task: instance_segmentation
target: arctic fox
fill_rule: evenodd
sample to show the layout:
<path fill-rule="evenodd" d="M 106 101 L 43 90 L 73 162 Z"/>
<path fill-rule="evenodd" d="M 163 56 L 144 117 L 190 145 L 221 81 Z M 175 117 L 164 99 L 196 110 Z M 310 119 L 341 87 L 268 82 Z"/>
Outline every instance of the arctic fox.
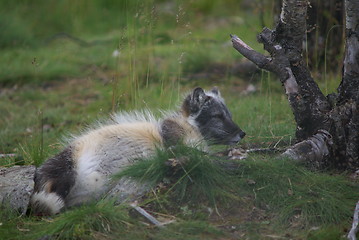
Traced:
<path fill-rule="evenodd" d="M 34 190 L 30 203 L 32 211 L 36 214 L 42 214 L 49 215 L 59 213 L 63 208 L 73 206 L 101 196 L 107 191 L 111 176 L 130 164 L 135 159 L 152 156 L 157 148 L 166 148 L 181 143 L 194 146 L 204 140 L 209 144 L 226 144 L 230 145 L 238 143 L 246 134 L 232 121 L 232 117 L 223 100 L 218 89 L 214 88 L 210 91 L 205 91 L 201 88 L 195 88 L 184 100 L 179 111 L 171 114 L 166 114 L 158 121 L 149 111 L 129 113 L 121 113 L 113 116 L 111 123 L 103 125 L 96 129 L 90 130 L 81 136 L 75 137 L 69 145 L 59 154 L 49 159 L 37 169 L 34 179 L 35 183 Z"/>

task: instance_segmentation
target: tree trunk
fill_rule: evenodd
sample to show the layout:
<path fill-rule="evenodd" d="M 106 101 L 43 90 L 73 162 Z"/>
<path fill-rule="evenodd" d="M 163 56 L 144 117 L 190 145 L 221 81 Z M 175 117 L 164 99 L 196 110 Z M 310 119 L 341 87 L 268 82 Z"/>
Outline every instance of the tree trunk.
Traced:
<path fill-rule="evenodd" d="M 338 64 L 337 59 L 344 51 L 344 0 L 311 0 L 308 6 L 308 9 L 306 21 L 306 30 L 303 53 L 304 57 L 306 60 L 310 70 L 315 70 L 317 77 L 323 77 L 323 71 L 335 73 L 341 72 L 342 64 Z M 274 14 L 280 15 L 282 0 L 275 0 Z M 269 8 L 263 2 L 262 7 L 264 10 Z"/>
<path fill-rule="evenodd" d="M 303 51 L 302 46 L 307 28 L 306 21 L 308 4 L 308 0 L 283 0 L 282 9 L 279 21 L 273 31 L 265 27 L 258 37 L 258 41 L 264 45 L 264 49 L 269 52 L 270 58 L 255 51 L 236 36 L 231 36 L 234 48 L 261 68 L 277 74 L 284 87 L 286 93 L 297 124 L 296 133 L 297 144 L 288 149 L 284 154 L 295 159 L 305 161 L 318 168 L 326 168 L 330 167 L 355 169 L 359 168 L 358 156 L 359 140 L 358 92 L 359 86 L 359 44 L 358 37 L 359 0 L 346 0 L 345 4 L 346 16 L 346 43 L 343 78 L 338 90 L 338 94 L 324 95 L 312 77 L 306 63 L 303 58 Z"/>

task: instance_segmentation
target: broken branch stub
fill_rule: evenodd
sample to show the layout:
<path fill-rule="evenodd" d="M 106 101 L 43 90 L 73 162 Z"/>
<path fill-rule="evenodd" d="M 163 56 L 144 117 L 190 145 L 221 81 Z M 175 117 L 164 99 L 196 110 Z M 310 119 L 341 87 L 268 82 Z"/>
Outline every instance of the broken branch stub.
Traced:
<path fill-rule="evenodd" d="M 332 137 L 328 131 L 324 130 L 319 130 L 318 133 L 307 139 L 294 145 L 286 150 L 282 155 L 289 158 L 311 164 L 314 168 L 319 168 L 323 167 L 324 159 L 330 154 L 328 146 L 330 146 L 333 144 Z"/>
<path fill-rule="evenodd" d="M 259 68 L 271 71 L 271 63 L 269 58 L 260 53 L 259 53 L 251 48 L 251 47 L 241 40 L 238 36 L 234 35 L 231 34 L 232 43 L 234 48 L 245 57 L 249 60 L 256 64 Z"/>
<path fill-rule="evenodd" d="M 232 43 L 234 48 L 245 57 L 249 60 L 255 64 L 260 68 L 274 73 L 279 77 L 281 82 L 284 83 L 288 78 L 288 74 L 286 68 L 290 66 L 288 60 L 285 56 L 284 51 L 280 45 L 270 46 L 264 47 L 270 51 L 272 58 L 264 55 L 254 50 L 237 36 L 231 34 Z"/>

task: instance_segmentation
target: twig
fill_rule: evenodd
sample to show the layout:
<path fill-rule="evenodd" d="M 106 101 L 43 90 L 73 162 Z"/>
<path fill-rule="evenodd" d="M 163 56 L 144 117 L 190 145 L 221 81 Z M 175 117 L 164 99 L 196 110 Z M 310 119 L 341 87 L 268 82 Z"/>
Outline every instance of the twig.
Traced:
<path fill-rule="evenodd" d="M 148 220 L 153 224 L 158 227 L 163 227 L 163 223 L 160 222 L 154 217 L 142 208 L 136 205 L 138 204 L 135 203 L 131 203 L 130 206 L 134 208 L 134 209 Z"/>
<path fill-rule="evenodd" d="M 353 217 L 353 220 L 352 227 L 349 233 L 348 234 L 347 238 L 350 240 L 356 240 L 357 238 L 356 239 L 356 234 L 358 230 L 359 214 L 359 200 L 356 205 Z"/>
<path fill-rule="evenodd" d="M 249 153 L 280 153 L 286 151 L 283 149 L 274 147 L 272 148 L 255 148 L 247 149 L 246 152 Z"/>

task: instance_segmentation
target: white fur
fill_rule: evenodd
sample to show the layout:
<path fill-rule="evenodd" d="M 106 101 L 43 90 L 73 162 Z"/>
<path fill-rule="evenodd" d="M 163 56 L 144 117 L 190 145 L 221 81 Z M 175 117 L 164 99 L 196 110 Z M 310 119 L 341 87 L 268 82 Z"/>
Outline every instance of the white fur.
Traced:
<path fill-rule="evenodd" d="M 110 175 L 114 174 L 130 164 L 136 159 L 150 156 L 154 153 L 157 146 L 161 146 L 162 142 L 159 128 L 152 115 L 141 115 L 136 113 L 130 122 L 126 120 L 131 114 L 117 115 L 116 124 L 108 125 L 104 125 L 98 129 L 92 130 L 76 138 L 71 144 L 73 150 L 73 157 L 75 166 L 76 176 L 75 184 L 66 199 L 66 205 L 71 206 L 87 200 L 86 198 L 95 198 L 102 194 L 108 187 Z"/>
<path fill-rule="evenodd" d="M 31 199 L 31 203 L 33 206 L 37 206 L 43 208 L 47 208 L 46 212 L 47 210 L 51 215 L 59 213 L 61 209 L 65 206 L 64 202 L 60 196 L 59 196 L 55 193 L 49 193 L 42 191 L 33 194 Z"/>
<path fill-rule="evenodd" d="M 214 98 L 219 100 L 224 103 L 224 99 L 221 97 L 220 93 L 216 94 L 211 91 L 205 91 L 205 94 L 208 96 L 210 96 Z"/>
<path fill-rule="evenodd" d="M 147 122 L 156 125 L 158 124 L 158 119 L 154 115 L 149 109 L 144 109 L 142 110 L 132 111 L 130 112 L 122 111 L 112 114 L 109 118 L 101 119 L 82 130 L 79 134 L 70 134 L 62 139 L 63 144 L 64 146 L 71 145 L 77 140 L 81 137 L 103 128 L 111 125 L 139 123 Z"/>
<path fill-rule="evenodd" d="M 158 121 L 154 115 L 150 110 L 146 109 L 145 110 L 139 111 L 125 112 L 123 111 L 112 115 L 111 118 L 116 124 L 130 123 L 143 122 L 147 122 L 151 123 L 156 124 Z"/>

